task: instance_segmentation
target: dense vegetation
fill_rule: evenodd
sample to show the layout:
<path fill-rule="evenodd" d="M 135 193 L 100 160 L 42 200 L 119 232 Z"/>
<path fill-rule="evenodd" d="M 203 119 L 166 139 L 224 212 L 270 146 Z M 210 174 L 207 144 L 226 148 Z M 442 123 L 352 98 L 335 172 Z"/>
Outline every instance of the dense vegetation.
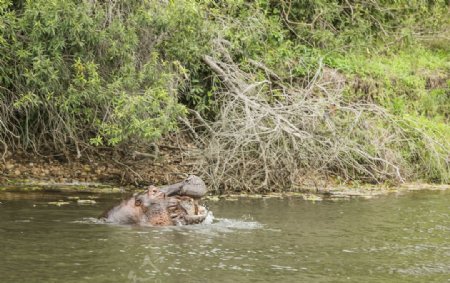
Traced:
<path fill-rule="evenodd" d="M 339 179 L 373 181 L 424 179 L 428 181 L 445 182 L 450 181 L 450 148 L 449 7 L 445 0 L 389 1 L 370 0 L 352 1 L 328 0 L 313 1 L 235 0 L 130 0 L 101 1 L 59 0 L 9 1 L 0 1 L 0 141 L 4 151 L 20 149 L 37 151 L 74 152 L 81 156 L 85 150 L 94 150 L 98 146 L 114 147 L 155 141 L 176 128 L 184 116 L 194 114 L 196 125 L 188 125 L 203 142 L 201 170 L 217 188 L 236 186 L 248 189 L 272 189 L 297 185 L 302 176 L 311 172 L 332 175 Z"/>

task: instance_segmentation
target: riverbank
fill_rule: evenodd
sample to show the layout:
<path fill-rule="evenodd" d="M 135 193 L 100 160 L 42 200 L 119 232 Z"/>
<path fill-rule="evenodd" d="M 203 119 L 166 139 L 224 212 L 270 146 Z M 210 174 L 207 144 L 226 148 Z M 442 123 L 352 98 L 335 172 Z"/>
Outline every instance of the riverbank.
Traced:
<path fill-rule="evenodd" d="M 58 155 L 27 153 L 21 151 L 9 152 L 4 156 L 4 161 L 0 163 L 0 185 L 8 186 L 31 187 L 35 186 L 54 187 L 100 187 L 104 186 L 115 187 L 141 188 L 150 185 L 158 185 L 176 182 L 192 173 L 194 161 L 187 156 L 190 150 L 196 150 L 194 146 L 185 139 L 177 139 L 180 137 L 168 136 L 157 145 L 146 148 L 115 150 L 109 148 L 96 151 L 90 154 L 86 153 L 79 158 L 74 154 Z"/>
<path fill-rule="evenodd" d="M 200 161 L 196 160 L 193 153 L 199 150 L 189 138 L 174 135 L 166 137 L 162 142 L 149 148 L 130 149 L 121 151 L 108 149 L 102 150 L 90 155 L 86 154 L 78 159 L 75 155 L 63 156 L 46 156 L 21 152 L 10 153 L 6 154 L 4 162 L 0 163 L 0 191 L 51 191 L 73 193 L 124 193 L 142 190 L 151 185 L 159 186 L 177 182 L 184 178 L 189 174 L 194 174 L 205 177 L 194 165 Z M 213 201 L 223 199 L 232 201 L 241 198 L 271 198 L 300 197 L 307 200 L 315 201 L 360 198 L 368 199 L 389 194 L 402 194 L 410 191 L 425 190 L 450 190 L 450 184 L 432 184 L 416 182 L 411 182 L 400 184 L 381 184 L 377 185 L 354 182 L 341 183 L 334 179 L 324 176 L 309 174 L 301 178 L 301 184 L 288 190 L 262 193 L 257 191 L 252 192 L 229 188 L 223 193 L 211 190 L 206 199 Z"/>
<path fill-rule="evenodd" d="M 288 198 L 301 198 L 312 202 L 332 200 L 330 201 L 348 200 L 356 198 L 365 199 L 370 199 L 390 195 L 401 195 L 416 191 L 441 191 L 450 190 L 450 184 L 405 183 L 396 186 L 378 185 L 329 185 L 325 187 L 304 187 L 294 191 L 261 193 L 230 193 L 219 195 L 210 192 L 204 199 L 208 201 L 234 201 L 247 198 L 253 199 Z M 146 187 L 131 185 L 122 185 L 115 183 L 87 182 L 82 182 L 74 180 L 70 182 L 60 182 L 32 179 L 8 179 L 7 182 L 0 183 L 0 192 L 51 192 L 74 193 L 94 193 L 99 194 L 122 193 L 129 193 L 137 191 L 142 191 Z"/>

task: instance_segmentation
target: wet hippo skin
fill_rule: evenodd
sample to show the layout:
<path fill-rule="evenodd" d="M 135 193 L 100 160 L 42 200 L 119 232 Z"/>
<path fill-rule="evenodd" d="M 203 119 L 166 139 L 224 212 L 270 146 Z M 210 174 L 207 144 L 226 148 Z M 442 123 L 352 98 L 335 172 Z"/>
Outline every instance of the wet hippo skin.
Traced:
<path fill-rule="evenodd" d="M 201 223 L 204 221 L 208 213 L 207 209 L 203 206 L 198 205 L 197 200 L 206 193 L 206 187 L 203 181 L 197 176 L 191 175 L 182 182 L 172 185 L 166 186 L 160 189 L 154 186 L 150 186 L 147 190 L 142 193 L 134 195 L 128 199 L 124 200 L 120 204 L 105 212 L 100 218 L 109 223 L 160 226 L 187 225 Z"/>

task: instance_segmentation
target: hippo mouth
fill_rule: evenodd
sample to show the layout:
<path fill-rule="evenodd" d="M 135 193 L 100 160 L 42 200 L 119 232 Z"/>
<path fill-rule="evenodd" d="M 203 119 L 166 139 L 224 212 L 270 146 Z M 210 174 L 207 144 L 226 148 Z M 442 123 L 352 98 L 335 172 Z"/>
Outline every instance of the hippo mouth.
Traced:
<path fill-rule="evenodd" d="M 135 195 L 117 206 L 104 213 L 103 216 L 107 221 L 130 224 L 139 224 L 155 226 L 163 226 L 186 225 L 202 223 L 208 214 L 208 210 L 204 207 L 198 204 L 198 200 L 206 193 L 206 185 L 199 177 L 192 175 L 182 182 L 164 187 L 160 189 L 154 186 L 150 186 L 146 191 Z"/>

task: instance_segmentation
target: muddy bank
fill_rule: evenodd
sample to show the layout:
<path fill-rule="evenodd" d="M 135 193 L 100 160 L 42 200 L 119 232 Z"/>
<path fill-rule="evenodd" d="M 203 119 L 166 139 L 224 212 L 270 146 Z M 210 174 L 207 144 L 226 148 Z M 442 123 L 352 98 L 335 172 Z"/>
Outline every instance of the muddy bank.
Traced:
<path fill-rule="evenodd" d="M 409 192 L 427 190 L 432 191 L 441 190 L 439 191 L 450 190 L 450 185 L 418 183 L 408 183 L 395 186 L 382 186 L 366 185 L 357 187 L 345 186 L 331 186 L 320 189 L 314 187 L 304 188 L 298 191 L 278 192 L 272 192 L 263 194 L 253 193 L 230 193 L 219 195 L 209 192 L 203 199 L 209 201 L 237 201 L 243 198 L 265 199 L 272 198 L 301 198 L 312 202 L 323 201 L 349 200 L 354 198 L 369 199 L 390 195 L 396 196 L 405 194 Z M 46 191 L 55 192 L 78 193 L 127 193 L 139 191 L 143 191 L 145 186 L 124 185 L 89 182 L 58 183 L 50 181 L 36 180 L 20 180 L 14 179 L 7 183 L 0 184 L 0 192 L 42 192 Z"/>
<path fill-rule="evenodd" d="M 144 149 L 124 151 L 103 150 L 94 155 L 86 155 L 79 159 L 74 156 L 41 156 L 22 152 L 8 153 L 0 164 L 0 191 L 50 191 L 73 192 L 116 193 L 143 190 L 149 185 L 161 185 L 178 182 L 189 174 L 196 174 L 202 176 L 201 172 L 195 172 L 194 165 L 197 160 L 193 160 L 189 152 L 197 149 L 192 143 L 176 141 L 167 141 L 157 145 L 157 153 Z M 400 184 L 395 186 L 383 185 L 340 184 L 334 180 L 312 175 L 303 185 L 285 192 L 260 194 L 256 193 L 228 193 L 217 197 L 217 192 L 211 192 L 207 198 L 212 201 L 223 199 L 231 201 L 242 197 L 261 198 L 271 198 L 300 197 L 307 200 L 315 201 L 360 198 L 370 199 L 379 196 L 391 194 L 401 194 L 409 191 L 420 190 L 445 190 L 450 189 L 450 185 L 446 185 L 415 183 Z"/>
<path fill-rule="evenodd" d="M 71 187 L 75 188 L 80 186 L 89 187 L 119 186 L 129 188 L 139 188 L 151 185 L 158 185 L 176 182 L 192 173 L 195 160 L 188 158 L 188 152 L 195 149 L 195 145 L 182 141 L 164 141 L 166 142 L 147 148 L 120 150 L 97 150 L 95 154 L 85 154 L 79 159 L 74 154 L 68 155 L 40 155 L 33 153 L 27 153 L 19 151 L 13 153 L 9 152 L 5 155 L 3 163 L 0 159 L 0 185 L 7 186 L 40 186 Z"/>

